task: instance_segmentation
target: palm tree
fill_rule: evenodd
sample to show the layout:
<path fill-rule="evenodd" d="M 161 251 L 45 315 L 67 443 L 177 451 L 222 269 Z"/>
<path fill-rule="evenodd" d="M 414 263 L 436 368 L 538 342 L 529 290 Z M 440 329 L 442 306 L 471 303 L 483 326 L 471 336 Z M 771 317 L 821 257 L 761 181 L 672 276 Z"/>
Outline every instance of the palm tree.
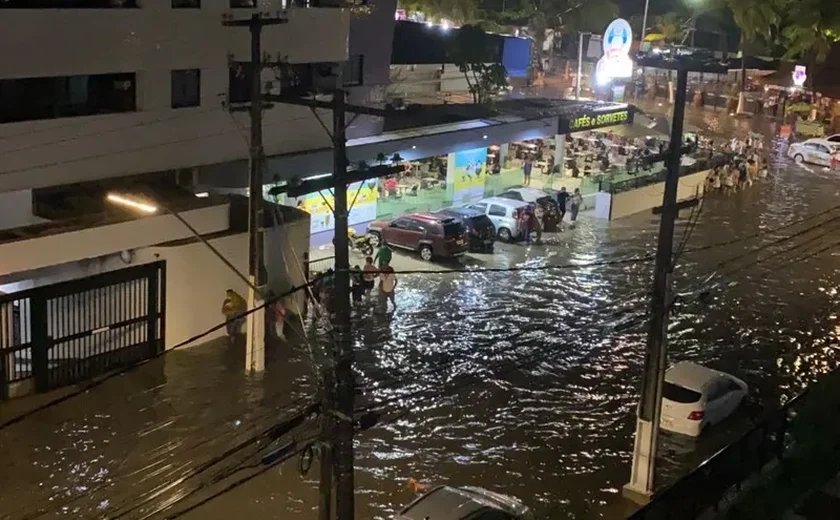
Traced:
<path fill-rule="evenodd" d="M 725 0 L 727 6 L 732 12 L 734 20 L 740 31 L 740 49 L 742 58 L 739 94 L 737 113 L 743 114 L 746 84 L 746 57 L 748 52 L 756 52 L 760 47 L 772 45 L 781 22 L 782 0 Z"/>

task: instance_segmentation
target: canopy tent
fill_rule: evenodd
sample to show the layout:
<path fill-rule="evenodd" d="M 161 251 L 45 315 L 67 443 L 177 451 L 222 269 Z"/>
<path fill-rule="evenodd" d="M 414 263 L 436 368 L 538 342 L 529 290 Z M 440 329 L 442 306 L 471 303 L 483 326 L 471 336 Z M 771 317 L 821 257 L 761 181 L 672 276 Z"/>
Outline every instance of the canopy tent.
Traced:
<path fill-rule="evenodd" d="M 656 118 L 653 128 L 664 135 L 670 136 L 671 128 L 670 120 L 664 116 L 660 116 Z M 703 133 L 703 130 L 696 126 L 684 121 L 683 126 L 683 133 Z"/>
<path fill-rule="evenodd" d="M 615 126 L 602 128 L 597 131 L 605 133 L 610 132 L 615 135 L 625 137 L 631 139 L 653 137 L 667 137 L 668 134 L 662 132 L 636 121 L 632 124 Z"/>

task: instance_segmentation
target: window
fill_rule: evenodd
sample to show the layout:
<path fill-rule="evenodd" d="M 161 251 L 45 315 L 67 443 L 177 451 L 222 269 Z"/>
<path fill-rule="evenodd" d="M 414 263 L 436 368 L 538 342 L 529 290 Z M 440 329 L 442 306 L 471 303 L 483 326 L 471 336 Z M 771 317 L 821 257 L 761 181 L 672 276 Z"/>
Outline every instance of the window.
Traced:
<path fill-rule="evenodd" d="M 363 67 L 364 59 L 363 55 L 351 55 L 348 61 L 343 65 L 342 80 L 344 86 L 359 86 L 363 84 L 363 75 L 364 71 Z"/>
<path fill-rule="evenodd" d="M 171 8 L 201 8 L 201 0 L 171 0 Z"/>
<path fill-rule="evenodd" d="M 251 99 L 251 69 L 244 64 L 238 64 L 229 68 L 229 82 L 228 103 L 248 103 Z"/>
<path fill-rule="evenodd" d="M 129 112 L 136 111 L 136 82 L 134 72 L 113 74 L 87 75 L 29 78 L 0 80 L 0 106 L 5 107 L 0 113 L 0 123 L 7 123 L 36 120 Z"/>
<path fill-rule="evenodd" d="M 507 209 L 503 206 L 493 204 L 493 205 L 490 206 L 489 215 L 494 216 L 506 216 L 507 214 Z"/>
<path fill-rule="evenodd" d="M 688 404 L 697 402 L 703 397 L 700 393 L 672 383 L 665 382 L 663 388 L 663 397 L 668 400 L 678 403 Z"/>
<path fill-rule="evenodd" d="M 401 218 L 396 220 L 391 223 L 390 227 L 398 229 L 409 229 L 409 222 L 407 219 Z"/>
<path fill-rule="evenodd" d="M 190 107 L 196 107 L 200 105 L 200 88 L 201 78 L 200 69 L 186 69 L 184 70 L 175 70 L 171 71 L 171 105 L 172 109 Z"/>
<path fill-rule="evenodd" d="M 109 8 L 136 8 L 137 4 L 136 0 L 4 0 L 0 2 L 0 9 L 6 8 L 13 9 L 79 9 L 92 8 L 96 9 Z"/>
<path fill-rule="evenodd" d="M 476 204 L 469 206 L 469 208 L 474 209 L 475 209 L 482 212 L 482 213 L 486 213 L 487 209 L 487 205 L 485 204 Z"/>
<path fill-rule="evenodd" d="M 448 222 L 443 225 L 443 234 L 445 238 L 455 238 L 459 237 L 465 233 L 465 227 L 461 223 L 457 222 Z"/>

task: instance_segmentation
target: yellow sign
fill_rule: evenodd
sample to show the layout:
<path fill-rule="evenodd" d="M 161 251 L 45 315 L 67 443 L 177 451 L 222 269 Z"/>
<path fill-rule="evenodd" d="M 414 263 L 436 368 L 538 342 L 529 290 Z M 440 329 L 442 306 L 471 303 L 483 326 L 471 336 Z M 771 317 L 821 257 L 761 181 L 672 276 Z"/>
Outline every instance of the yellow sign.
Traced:
<path fill-rule="evenodd" d="M 601 127 L 627 123 L 630 119 L 629 110 L 622 110 L 620 111 L 602 114 L 584 115 L 576 118 L 570 121 L 570 130 L 574 132 L 587 130 Z"/>
<path fill-rule="evenodd" d="M 349 226 L 375 220 L 376 216 L 376 206 L 378 195 L 375 179 L 353 184 L 348 187 L 347 204 L 350 209 L 349 218 Z M 308 194 L 298 200 L 297 207 L 306 211 L 310 214 L 311 222 L 310 230 L 312 234 L 334 229 L 333 210 L 335 206 L 333 193 L 329 190 L 322 191 Z"/>

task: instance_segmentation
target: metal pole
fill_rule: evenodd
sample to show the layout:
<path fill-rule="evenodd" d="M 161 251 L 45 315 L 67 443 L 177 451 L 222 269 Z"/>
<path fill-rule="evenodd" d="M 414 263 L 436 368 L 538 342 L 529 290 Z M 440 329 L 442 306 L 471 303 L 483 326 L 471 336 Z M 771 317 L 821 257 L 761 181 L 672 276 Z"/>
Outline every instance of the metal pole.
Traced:
<path fill-rule="evenodd" d="M 638 417 L 630 482 L 624 488 L 626 495 L 641 501 L 647 501 L 655 490 L 655 467 L 660 423 L 662 391 L 667 360 L 667 329 L 670 309 L 673 247 L 675 222 L 678 213 L 677 196 L 688 71 L 680 68 L 677 75 L 677 89 L 667 163 L 668 170 L 664 190 L 651 302 L 650 325 L 647 341 L 640 407 Z"/>
<path fill-rule="evenodd" d="M 262 172 L 263 147 L 262 138 L 262 91 L 261 74 L 262 70 L 261 41 L 262 25 L 259 14 L 252 14 L 249 27 L 251 39 L 251 89 L 250 112 L 249 185 L 249 217 L 248 221 L 249 241 L 249 275 L 250 283 L 248 292 L 247 307 L 250 312 L 261 304 L 262 296 L 258 290 L 263 288 L 263 238 L 262 234 L 263 216 Z M 261 310 L 249 314 L 247 318 L 246 370 L 254 372 L 264 371 L 265 349 L 265 311 Z"/>
<path fill-rule="evenodd" d="M 644 8 L 642 24 L 640 42 L 644 42 L 646 34 L 646 30 L 648 14 L 649 6 L 649 0 L 645 0 L 645 4 Z"/>
<path fill-rule="evenodd" d="M 583 41 L 584 33 L 580 31 L 579 36 L 578 63 L 576 80 L 576 84 L 575 99 L 579 100 L 580 97 L 581 85 L 583 49 Z"/>
<path fill-rule="evenodd" d="M 346 136 L 345 92 L 339 88 L 334 94 L 333 105 L 333 132 L 334 160 L 333 175 L 335 182 L 334 194 L 335 232 L 335 311 L 334 328 L 336 362 L 335 366 L 337 418 L 336 427 L 335 473 L 336 477 L 336 511 L 338 520 L 354 520 L 354 485 L 353 414 L 355 402 L 354 375 L 352 370 L 353 358 L 352 342 L 350 334 L 350 292 L 348 228 Z"/>
<path fill-rule="evenodd" d="M 332 412 L 334 408 L 334 383 L 332 357 L 331 355 L 323 372 L 323 386 L 321 426 L 320 471 L 319 493 L 320 497 L 319 504 L 319 520 L 332 520 L 333 457 L 334 453 L 334 417 Z"/>

